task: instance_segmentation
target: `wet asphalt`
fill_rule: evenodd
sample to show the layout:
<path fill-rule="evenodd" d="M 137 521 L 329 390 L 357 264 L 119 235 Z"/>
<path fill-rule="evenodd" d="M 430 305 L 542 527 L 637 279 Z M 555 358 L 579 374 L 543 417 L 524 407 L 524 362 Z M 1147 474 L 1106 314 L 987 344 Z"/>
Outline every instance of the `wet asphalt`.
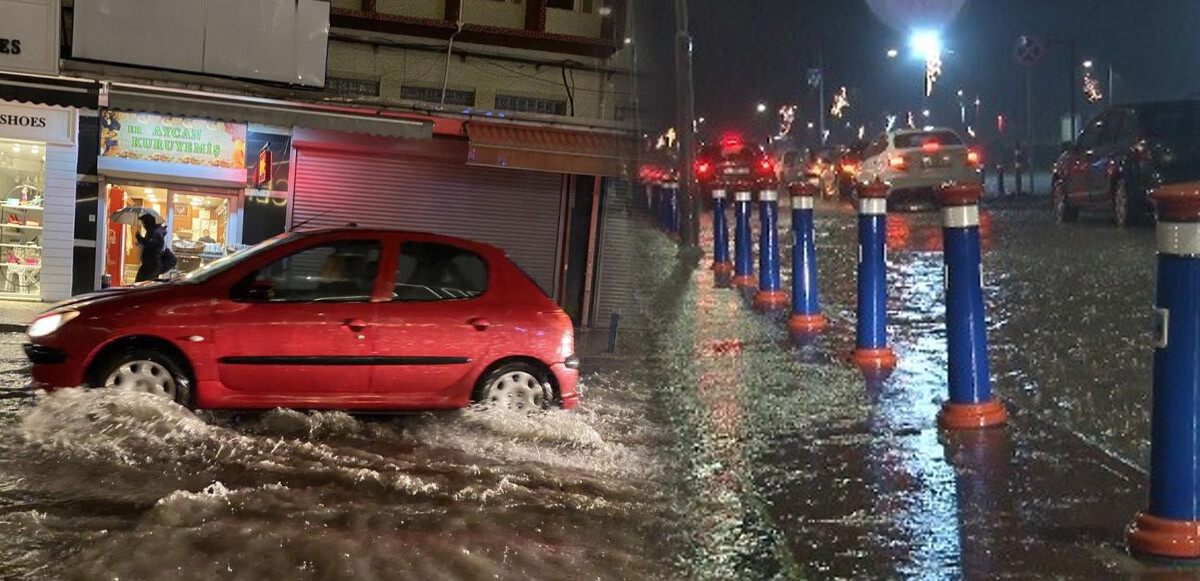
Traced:
<path fill-rule="evenodd" d="M 1032 579 L 1192 579 L 1191 572 L 1148 567 L 1124 554 L 1123 527 L 1144 504 L 1150 377 L 1149 319 L 1153 290 L 1153 231 L 1113 229 L 1098 215 L 1078 225 L 1056 226 L 1043 202 L 999 203 L 984 211 L 985 271 L 994 386 L 1014 411 L 1009 427 L 971 435 L 946 435 L 933 422 L 945 390 L 940 234 L 937 214 L 897 214 L 889 220 L 891 333 L 902 364 L 887 381 L 868 381 L 839 360 L 853 346 L 854 218 L 849 208 L 823 207 L 817 224 L 822 291 L 831 329 L 814 344 L 794 345 L 779 317 L 754 313 L 739 292 L 715 285 L 710 272 L 689 269 L 663 235 L 645 234 L 645 308 L 657 332 L 623 342 L 618 355 L 590 359 L 581 409 L 530 416 L 473 411 L 393 417 L 278 411 L 251 415 L 197 414 L 137 393 L 69 390 L 38 398 L 10 397 L 27 381 L 17 333 L 0 337 L 0 579 Z"/>

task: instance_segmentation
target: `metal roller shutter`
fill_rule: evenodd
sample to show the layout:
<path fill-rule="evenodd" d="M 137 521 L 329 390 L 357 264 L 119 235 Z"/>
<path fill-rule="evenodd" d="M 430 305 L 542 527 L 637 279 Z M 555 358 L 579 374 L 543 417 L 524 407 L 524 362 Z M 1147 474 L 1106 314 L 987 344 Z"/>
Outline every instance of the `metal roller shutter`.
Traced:
<path fill-rule="evenodd" d="M 562 219 L 562 174 L 470 166 L 420 157 L 380 157 L 315 149 L 298 150 L 292 225 L 308 222 L 305 227 L 339 227 L 352 222 L 361 227 L 415 230 L 470 239 L 500 247 L 552 297 L 555 289 Z"/>
<path fill-rule="evenodd" d="M 619 315 L 621 328 L 645 329 L 647 325 L 644 310 L 640 273 L 644 266 L 638 263 L 637 239 L 635 232 L 639 225 L 634 209 L 636 204 L 629 180 L 607 179 L 604 194 L 600 239 L 600 262 L 597 273 L 595 313 L 592 320 L 592 326 L 602 327 L 608 325 L 611 317 L 615 313 Z"/>

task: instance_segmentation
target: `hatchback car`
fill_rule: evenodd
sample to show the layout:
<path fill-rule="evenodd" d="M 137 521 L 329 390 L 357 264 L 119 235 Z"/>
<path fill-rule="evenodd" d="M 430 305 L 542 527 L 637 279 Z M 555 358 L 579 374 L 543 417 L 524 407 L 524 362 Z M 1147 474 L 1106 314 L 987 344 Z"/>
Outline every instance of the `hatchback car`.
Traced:
<path fill-rule="evenodd" d="M 1118 227 L 1152 221 L 1153 207 L 1148 194 L 1160 185 L 1200 179 L 1200 101 L 1177 102 L 1125 105 L 1110 108 L 1091 120 L 1074 143 L 1068 145 L 1054 168 L 1053 181 L 1054 212 L 1059 222 L 1075 221 L 1081 209 L 1109 211 Z"/>
<path fill-rule="evenodd" d="M 127 388 L 158 393 L 190 407 L 247 409 L 280 407 L 361 410 L 457 409 L 477 401 L 518 408 L 573 407 L 577 401 L 578 360 L 574 354 L 574 331 L 570 318 L 497 248 L 460 239 L 410 232 L 334 229 L 282 235 L 238 254 L 217 261 L 180 279 L 81 296 L 57 305 L 32 321 L 26 350 L 36 385 L 48 389 L 82 386 Z"/>
<path fill-rule="evenodd" d="M 697 182 L 704 187 L 712 189 L 721 188 L 731 190 L 753 191 L 778 187 L 779 182 L 774 161 L 761 146 L 744 141 L 739 137 L 730 136 L 723 139 L 720 143 L 702 147 L 698 153 L 694 169 Z"/>
<path fill-rule="evenodd" d="M 892 131 L 881 135 L 864 150 L 858 176 L 861 183 L 883 182 L 890 185 L 889 205 L 899 208 L 937 207 L 937 190 L 946 182 L 977 183 L 981 180 L 980 168 L 981 158 L 978 151 L 970 149 L 959 135 L 952 130 L 934 128 L 921 130 L 909 129 Z"/>

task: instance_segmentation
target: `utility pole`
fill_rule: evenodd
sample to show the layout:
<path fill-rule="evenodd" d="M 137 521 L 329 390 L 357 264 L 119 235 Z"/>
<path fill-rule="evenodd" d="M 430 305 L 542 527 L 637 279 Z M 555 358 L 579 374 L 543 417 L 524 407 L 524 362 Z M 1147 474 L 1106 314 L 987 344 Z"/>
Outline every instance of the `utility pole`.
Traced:
<path fill-rule="evenodd" d="M 694 87 L 692 72 L 692 39 L 689 32 L 687 0 L 676 0 L 675 5 L 677 27 L 676 40 L 676 63 L 677 133 L 679 137 L 681 162 L 679 187 L 685 202 L 681 208 L 683 215 L 681 219 L 681 236 L 684 246 L 692 248 L 699 248 L 699 197 L 694 187 L 693 168 L 695 160 Z"/>
<path fill-rule="evenodd" d="M 825 71 L 823 61 L 823 47 L 818 49 L 818 67 L 819 115 L 819 129 L 820 133 L 819 140 L 821 146 L 825 146 L 827 121 L 826 118 L 827 113 L 826 109 L 825 90 Z"/>
<path fill-rule="evenodd" d="M 1069 61 L 1070 99 L 1070 122 L 1071 134 L 1072 140 L 1077 134 L 1077 103 L 1078 99 L 1077 82 L 1078 76 L 1076 46 L 1077 44 L 1075 39 L 1069 41 Z"/>

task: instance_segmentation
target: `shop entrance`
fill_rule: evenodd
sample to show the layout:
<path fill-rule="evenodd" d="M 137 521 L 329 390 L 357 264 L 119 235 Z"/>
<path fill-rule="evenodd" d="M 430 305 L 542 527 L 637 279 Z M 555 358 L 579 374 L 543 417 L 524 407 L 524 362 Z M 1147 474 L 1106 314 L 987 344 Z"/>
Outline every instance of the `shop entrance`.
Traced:
<path fill-rule="evenodd" d="M 46 155 L 45 144 L 0 139 L 0 298 L 38 299 L 41 295 L 40 273 L 42 262 L 43 215 Z"/>
<path fill-rule="evenodd" d="M 150 208 L 165 218 L 170 247 L 178 259 L 177 271 L 190 272 L 209 262 L 225 255 L 233 242 L 234 224 L 231 217 L 236 215 L 238 198 L 236 192 L 169 186 L 108 184 L 109 213 L 126 206 L 140 206 Z M 141 248 L 135 237 L 141 233 L 141 228 L 110 223 L 110 242 L 119 241 L 120 265 L 114 270 L 111 256 L 109 274 L 115 270 L 120 273 L 120 281 L 114 275 L 112 284 L 133 284 L 137 271 L 141 264 Z"/>

